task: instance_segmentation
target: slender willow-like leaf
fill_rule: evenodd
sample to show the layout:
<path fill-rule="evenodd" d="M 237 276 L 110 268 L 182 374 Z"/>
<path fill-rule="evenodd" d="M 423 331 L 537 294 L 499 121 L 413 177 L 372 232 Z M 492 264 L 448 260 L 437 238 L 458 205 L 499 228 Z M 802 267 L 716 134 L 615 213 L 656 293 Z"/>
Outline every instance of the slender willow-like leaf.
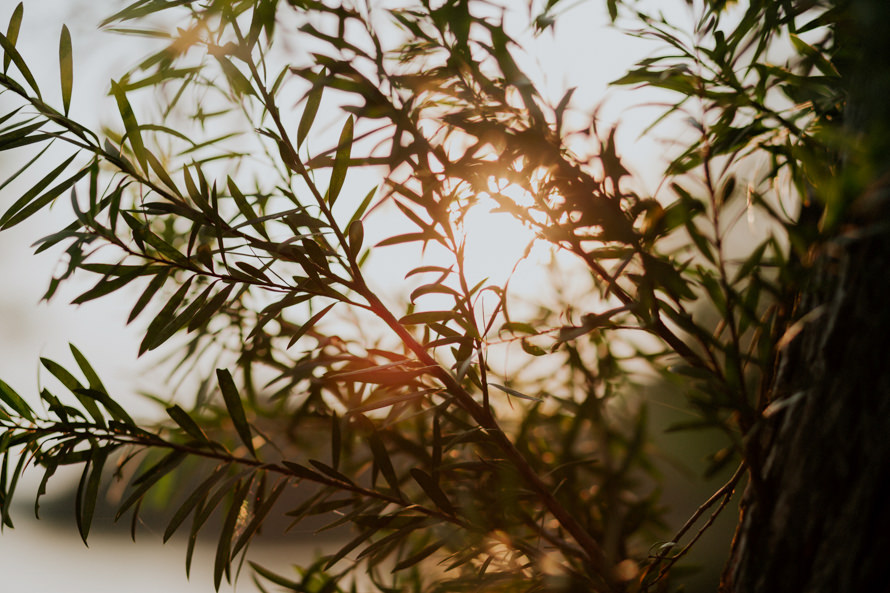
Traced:
<path fill-rule="evenodd" d="M 248 423 L 246 417 L 241 398 L 236 387 L 233 379 L 229 371 L 225 369 L 217 369 L 216 372 L 218 382 L 225 404 L 236 430 L 242 441 L 253 456 L 257 456 L 253 444 L 253 437 Z"/>
<path fill-rule="evenodd" d="M 63 113 L 67 116 L 69 112 L 72 91 L 73 79 L 73 63 L 71 37 L 67 26 L 63 25 L 60 38 L 59 52 L 60 68 L 60 78 L 63 106 Z"/>
<path fill-rule="evenodd" d="M 354 128 L 354 119 L 350 115 L 341 132 L 337 148 L 328 191 L 328 202 L 332 207 L 341 191 L 349 165 L 349 160 L 352 148 Z"/>

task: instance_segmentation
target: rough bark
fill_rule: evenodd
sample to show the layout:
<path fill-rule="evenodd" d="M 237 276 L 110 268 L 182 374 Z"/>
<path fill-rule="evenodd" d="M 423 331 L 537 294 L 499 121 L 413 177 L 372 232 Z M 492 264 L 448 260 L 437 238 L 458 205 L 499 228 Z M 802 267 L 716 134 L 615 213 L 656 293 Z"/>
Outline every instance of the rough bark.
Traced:
<path fill-rule="evenodd" d="M 772 415 L 757 436 L 765 456 L 742 501 L 742 515 L 721 589 L 735 593 L 873 591 L 888 590 L 885 555 L 890 540 L 890 303 L 890 238 L 885 234 L 851 238 L 841 247 L 838 259 L 825 257 L 821 278 L 825 292 L 812 295 L 809 300 L 823 312 L 796 338 L 801 342 L 786 356 L 780 379 L 785 405 Z"/>
<path fill-rule="evenodd" d="M 845 115 L 847 129 L 861 144 L 863 154 L 854 166 L 863 190 L 843 212 L 844 223 L 813 259 L 810 278 L 797 303 L 798 313 L 811 313 L 803 330 L 783 353 L 774 388 L 774 413 L 749 435 L 754 454 L 749 485 L 743 499 L 740 521 L 720 590 L 727 593 L 890 591 L 886 555 L 890 545 L 890 299 L 890 184 L 887 180 L 890 131 L 890 38 L 887 27 L 890 5 L 886 0 L 855 0 L 849 4 L 849 18 L 838 40 L 848 44 L 848 102 Z"/>

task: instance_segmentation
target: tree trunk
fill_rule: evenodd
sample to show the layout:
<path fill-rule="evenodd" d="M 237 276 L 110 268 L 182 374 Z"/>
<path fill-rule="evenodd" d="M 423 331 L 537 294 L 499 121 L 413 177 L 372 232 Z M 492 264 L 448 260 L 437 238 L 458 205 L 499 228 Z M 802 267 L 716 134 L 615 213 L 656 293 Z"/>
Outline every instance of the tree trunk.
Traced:
<path fill-rule="evenodd" d="M 845 154 L 842 174 L 862 188 L 841 214 L 842 226 L 813 259 L 809 281 L 797 302 L 798 313 L 809 313 L 803 330 L 784 350 L 774 386 L 772 414 L 748 436 L 752 441 L 751 479 L 741 504 L 740 521 L 720 587 L 723 593 L 852 592 L 890 590 L 886 556 L 890 546 L 890 296 L 890 182 L 887 177 L 890 148 L 890 40 L 890 3 L 885 0 L 853 0 L 837 33 L 848 92 L 844 116 L 846 129 L 856 141 L 857 157 Z"/>

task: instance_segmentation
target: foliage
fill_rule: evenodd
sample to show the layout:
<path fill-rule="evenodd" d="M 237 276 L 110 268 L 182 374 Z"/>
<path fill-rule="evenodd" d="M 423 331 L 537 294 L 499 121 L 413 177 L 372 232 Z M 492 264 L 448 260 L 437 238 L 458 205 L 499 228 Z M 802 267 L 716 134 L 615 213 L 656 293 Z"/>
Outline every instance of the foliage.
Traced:
<path fill-rule="evenodd" d="M 488 3 L 451 0 L 388 10 L 358 3 L 303 0 L 208 0 L 204 2 L 140 0 L 105 20 L 105 28 L 155 39 L 161 48 L 109 87 L 121 120 L 99 133 L 69 115 L 76 65 L 67 28 L 60 37 L 61 106 L 51 106 L 15 45 L 24 13 L 20 4 L 1 42 L 4 60 L 0 83 L 21 105 L 0 118 L 2 150 L 30 151 L 35 156 L 1 187 L 42 162 L 50 144 L 68 152 L 4 210 L 0 230 L 13 227 L 69 193 L 74 217 L 69 225 L 37 242 L 37 252 L 64 245 L 68 267 L 49 284 L 46 299 L 75 272 L 99 276 L 75 304 L 138 285 L 129 321 L 148 317 L 141 354 L 174 340 L 178 372 L 198 376 L 195 401 L 186 409 L 164 397 L 167 419 L 157 424 L 137 422 L 117 403 L 79 350 L 70 348 L 82 379 L 52 360 L 41 361 L 66 392 L 40 391 L 41 410 L 0 382 L 0 502 L 5 526 L 18 477 L 31 464 L 45 468 L 40 493 L 59 466 L 81 466 L 75 517 L 85 541 L 108 475 L 129 485 L 116 515 L 130 514 L 134 531 L 141 507 L 155 490 L 171 491 L 165 539 L 187 524 L 189 564 L 197 536 L 215 513 L 220 517 L 214 578 L 217 588 L 266 520 L 284 513 L 296 524 L 314 514 L 354 528 L 353 538 L 290 581 L 253 563 L 257 578 L 293 591 L 335 591 L 356 586 L 351 574 L 382 590 L 632 590 L 652 586 L 683 553 L 679 540 L 695 521 L 665 544 L 655 474 L 647 447 L 645 407 L 629 396 L 637 360 L 684 381 L 697 421 L 679 428 L 719 427 L 727 446 L 713 453 L 711 472 L 738 463 L 733 479 L 695 515 L 725 505 L 749 463 L 745 446 L 769 407 L 778 351 L 796 332 L 790 308 L 805 252 L 821 232 L 808 213 L 822 213 L 822 228 L 836 223 L 843 202 L 831 186 L 830 155 L 839 139 L 833 124 L 843 100 L 831 55 L 836 8 L 815 2 L 692 3 L 692 31 L 609 0 L 611 18 L 632 19 L 666 47 L 615 83 L 647 86 L 673 93 L 667 119 L 682 114 L 697 134 L 671 163 L 657 196 L 641 195 L 616 148 L 615 130 L 568 127 L 572 90 L 550 105 L 517 62 L 518 45 L 505 28 L 502 10 Z M 567 283 L 590 282 L 590 301 L 522 305 L 509 284 L 470 279 L 463 220 L 483 195 L 584 268 Z M 406 269 L 401 302 L 380 293 L 372 263 L 399 246 L 445 255 L 446 264 L 423 261 Z M 726 241 L 742 220 L 770 226 L 761 241 L 738 254 Z M 502 346 L 532 362 L 501 369 L 490 358 Z M 532 22 L 543 31 L 555 25 L 560 3 L 551 0 Z M 336 111 L 339 141 L 327 144 L 316 120 Z M 154 120 L 141 113 L 136 97 L 148 94 L 160 107 Z M 586 158 L 567 148 L 580 137 L 594 148 Z M 372 188 L 355 187 L 362 168 L 379 179 Z M 302 49 L 283 52 L 290 37 Z"/>

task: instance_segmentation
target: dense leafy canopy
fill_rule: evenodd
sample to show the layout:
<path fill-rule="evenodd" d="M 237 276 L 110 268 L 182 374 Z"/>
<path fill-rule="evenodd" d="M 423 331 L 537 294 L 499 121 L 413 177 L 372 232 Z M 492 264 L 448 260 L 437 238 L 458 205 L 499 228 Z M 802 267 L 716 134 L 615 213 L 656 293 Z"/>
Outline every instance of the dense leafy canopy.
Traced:
<path fill-rule="evenodd" d="M 74 516 L 85 541 L 108 478 L 129 482 L 117 514 L 137 520 L 148 493 L 167 483 L 167 539 L 180 529 L 189 531 L 188 567 L 198 533 L 218 514 L 214 579 L 218 587 L 265 521 L 284 512 L 294 525 L 315 514 L 354 528 L 352 538 L 291 581 L 253 563 L 257 580 L 295 591 L 347 591 L 356 581 L 387 590 L 633 590 L 654 585 L 689 547 L 680 540 L 710 508 L 723 508 L 745 471 L 746 441 L 770 407 L 777 354 L 804 322 L 790 310 L 804 251 L 841 219 L 853 183 L 834 174 L 831 157 L 843 139 L 838 122 L 844 96 L 832 55 L 838 7 L 815 2 L 689 3 L 690 30 L 632 3 L 604 2 L 612 20 L 664 45 L 614 84 L 659 88 L 670 98 L 665 120 L 690 127 L 692 139 L 673 158 L 655 195 L 644 195 L 619 154 L 614 132 L 589 118 L 578 128 L 571 90 L 551 105 L 521 66 L 520 48 L 505 24 L 505 9 L 480 0 L 419 1 L 394 10 L 363 3 L 304 0 L 136 1 L 102 23 L 126 35 L 150 37 L 161 48 L 109 86 L 118 114 L 102 132 L 85 127 L 69 112 L 78 65 L 67 28 L 59 42 L 61 104 L 50 104 L 15 43 L 28 30 L 21 3 L 0 40 L 4 57 L 0 84 L 20 105 L 0 118 L 0 148 L 35 155 L 3 184 L 45 166 L 27 191 L 4 201 L 0 229 L 13 227 L 59 200 L 71 198 L 71 223 L 37 242 L 37 251 L 64 245 L 66 268 L 48 287 L 46 299 L 72 274 L 92 273 L 97 281 L 75 304 L 138 286 L 129 320 L 146 319 L 140 353 L 175 343 L 176 372 L 193 377 L 197 393 L 187 409 L 168 400 L 162 423 L 137 423 L 107 390 L 84 356 L 72 345 L 77 371 L 42 360 L 59 385 L 44 388 L 35 407 L 0 381 L 0 503 L 5 526 L 18 479 L 29 465 L 45 468 L 45 483 L 61 465 L 82 467 Z M 739 465 L 731 480 L 670 540 L 664 531 L 646 431 L 646 413 L 630 386 L 639 362 L 683 380 L 695 421 L 676 428 L 718 427 L 727 436 L 709 471 Z M 554 298 L 530 304 L 504 283 L 469 276 L 464 218 L 483 197 L 581 266 L 572 278 L 552 279 Z M 406 267 L 396 298 L 378 283 L 380 264 L 400 249 L 432 255 Z M 546 35 L 571 9 L 554 0 L 532 7 L 529 25 Z M 768 230 L 742 250 L 727 243 L 751 219 Z M 571 283 L 590 287 L 583 302 L 558 297 Z M 497 365 L 492 354 L 506 348 L 520 364 Z M 336 120 L 339 133 L 324 132 L 323 119 Z M 590 155 L 571 150 L 581 138 Z"/>

